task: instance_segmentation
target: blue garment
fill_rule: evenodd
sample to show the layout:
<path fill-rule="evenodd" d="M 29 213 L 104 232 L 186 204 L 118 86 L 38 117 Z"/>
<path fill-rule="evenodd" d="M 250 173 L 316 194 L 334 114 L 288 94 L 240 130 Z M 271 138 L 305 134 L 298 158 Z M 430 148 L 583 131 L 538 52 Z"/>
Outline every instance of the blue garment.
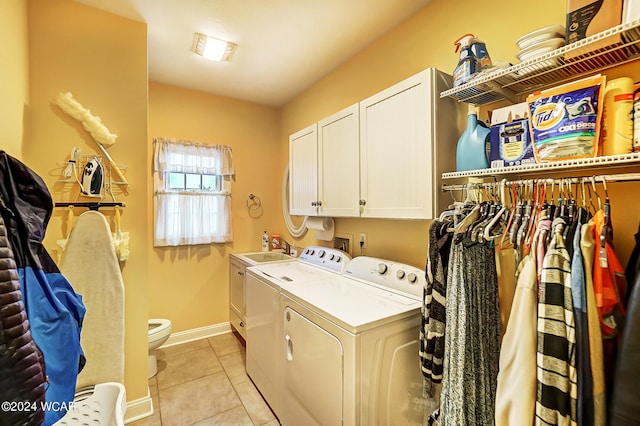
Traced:
<path fill-rule="evenodd" d="M 587 310 L 586 285 L 585 271 L 581 249 L 581 228 L 586 214 L 580 216 L 573 238 L 573 253 L 571 265 L 571 285 L 575 323 L 576 343 L 576 364 L 578 385 L 577 392 L 577 411 L 576 415 L 578 424 L 587 426 L 594 424 L 593 379 L 591 370 L 590 349 Z"/>
<path fill-rule="evenodd" d="M 45 412 L 44 425 L 51 425 L 60 419 L 66 413 L 58 407 L 68 407 L 68 403 L 74 399 L 77 375 L 83 354 L 80 345 L 80 333 L 85 311 L 81 296 L 75 293 L 67 280 L 59 273 L 46 273 L 40 270 L 27 267 L 18 269 L 25 305 L 31 328 L 31 333 L 36 344 L 42 351 L 45 363 L 45 372 L 48 379 L 46 398 L 47 403 L 57 402 L 61 404 L 47 404 L 51 409 Z"/>

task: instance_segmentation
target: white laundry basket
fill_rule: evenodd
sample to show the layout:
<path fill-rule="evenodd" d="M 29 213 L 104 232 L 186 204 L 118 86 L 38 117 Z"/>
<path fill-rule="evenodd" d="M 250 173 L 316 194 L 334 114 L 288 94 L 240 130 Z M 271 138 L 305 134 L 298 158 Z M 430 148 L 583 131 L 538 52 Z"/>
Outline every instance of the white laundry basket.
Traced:
<path fill-rule="evenodd" d="M 90 387 L 81 389 L 76 392 L 73 405 L 63 418 L 56 422 L 54 426 L 78 426 L 89 425 L 112 426 L 120 426 L 124 425 L 124 418 L 126 410 L 126 393 L 125 388 L 122 384 L 115 382 L 106 382 Z"/>

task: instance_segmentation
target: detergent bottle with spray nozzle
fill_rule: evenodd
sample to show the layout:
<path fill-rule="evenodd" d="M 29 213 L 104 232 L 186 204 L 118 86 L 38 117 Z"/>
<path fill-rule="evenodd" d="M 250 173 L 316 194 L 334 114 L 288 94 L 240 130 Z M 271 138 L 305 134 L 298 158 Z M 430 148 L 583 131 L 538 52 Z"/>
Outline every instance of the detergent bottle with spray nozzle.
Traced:
<path fill-rule="evenodd" d="M 453 43 L 456 47 L 456 52 L 460 51 L 460 55 L 458 64 L 453 73 L 453 85 L 454 87 L 468 82 L 474 74 L 483 70 L 491 67 L 492 63 L 486 47 L 485 43 L 476 38 L 473 34 L 467 33 L 459 38 Z"/>
<path fill-rule="evenodd" d="M 472 42 L 475 38 L 473 34 L 465 34 L 454 42 L 456 48 L 456 52 L 460 51 L 460 55 L 458 64 L 455 69 L 453 75 L 453 83 L 454 87 L 465 83 L 469 81 L 472 75 L 476 73 L 479 67 L 478 61 L 471 50 L 471 46 Z"/>

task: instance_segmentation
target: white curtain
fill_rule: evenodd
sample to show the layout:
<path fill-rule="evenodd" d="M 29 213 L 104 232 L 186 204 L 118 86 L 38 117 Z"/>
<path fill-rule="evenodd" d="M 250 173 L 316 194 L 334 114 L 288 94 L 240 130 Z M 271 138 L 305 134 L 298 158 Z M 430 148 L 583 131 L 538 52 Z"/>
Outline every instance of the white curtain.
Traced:
<path fill-rule="evenodd" d="M 230 177 L 234 174 L 231 147 L 219 145 L 208 145 L 187 141 L 163 138 L 154 138 L 154 175 L 156 210 L 154 246 L 172 246 L 232 242 Z M 170 172 L 210 175 L 218 175 L 222 181 L 220 191 L 188 190 L 171 190 L 168 185 Z"/>

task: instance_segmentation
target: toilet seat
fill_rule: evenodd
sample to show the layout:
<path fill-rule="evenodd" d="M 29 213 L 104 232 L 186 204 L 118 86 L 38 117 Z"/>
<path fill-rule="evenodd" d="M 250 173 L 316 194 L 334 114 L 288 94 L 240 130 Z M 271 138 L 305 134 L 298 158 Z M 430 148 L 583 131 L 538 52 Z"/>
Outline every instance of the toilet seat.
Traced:
<path fill-rule="evenodd" d="M 148 319 L 148 335 L 150 340 L 153 340 L 161 336 L 166 335 L 168 330 L 170 331 L 171 325 L 171 321 L 167 319 Z"/>
<path fill-rule="evenodd" d="M 157 359 L 154 351 L 164 344 L 171 334 L 172 328 L 172 324 L 170 320 L 166 319 L 155 318 L 155 319 L 148 319 L 148 347 L 149 351 L 148 362 L 148 377 L 151 378 L 157 373 Z"/>

